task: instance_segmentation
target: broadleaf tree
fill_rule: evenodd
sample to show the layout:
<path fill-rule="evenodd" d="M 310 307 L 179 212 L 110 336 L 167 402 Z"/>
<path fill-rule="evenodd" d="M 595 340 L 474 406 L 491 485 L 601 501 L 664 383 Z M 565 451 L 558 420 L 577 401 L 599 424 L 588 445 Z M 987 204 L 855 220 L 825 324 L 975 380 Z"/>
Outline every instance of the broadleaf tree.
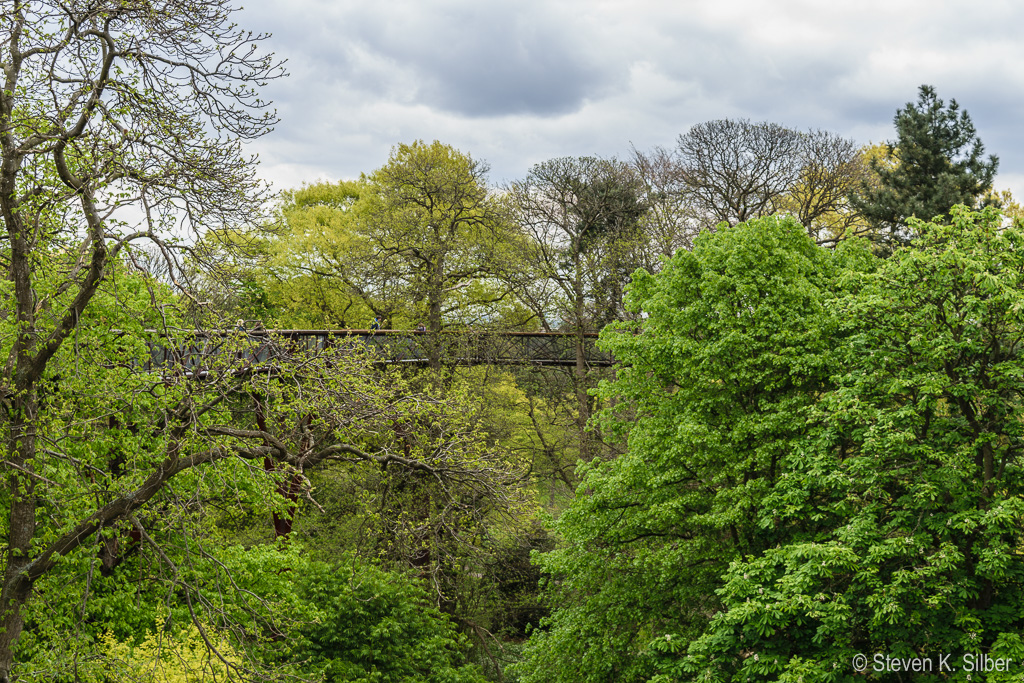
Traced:
<path fill-rule="evenodd" d="M 282 509 L 273 485 L 329 458 L 418 470 L 444 490 L 456 486 L 441 473 L 453 452 L 429 452 L 422 461 L 408 457 L 393 428 L 397 421 L 420 419 L 405 408 L 439 406 L 442 400 L 395 395 L 367 369 L 370 361 L 354 347 L 309 354 L 280 354 L 266 372 L 252 372 L 252 340 L 243 333 L 190 337 L 174 314 L 176 301 L 159 284 L 129 269 L 136 242 L 147 242 L 166 262 L 161 277 L 185 300 L 191 293 L 177 254 L 190 246 L 186 234 L 240 229 L 262 219 L 266 196 L 242 144 L 267 132 L 276 120 L 257 90 L 283 71 L 260 47 L 263 37 L 237 28 L 227 0 L 144 2 L 13 1 L 0 14 L 0 58 L 4 81 L 0 99 L 0 209 L 4 271 L 0 345 L 5 370 L 0 384 L 4 533 L 0 595 L 0 683 L 16 678 L 15 652 L 30 601 L 47 579 L 61 573 L 89 601 L 88 566 L 115 570 L 123 548 L 145 543 L 173 579 L 174 595 L 195 596 L 159 544 L 191 524 L 175 528 L 170 519 L 193 520 L 215 483 Z M 450 471 L 463 491 L 482 470 L 507 472 L 482 448 Z M 136 294 L 110 306 L 102 293 L 127 284 Z M 215 346 L 221 352 L 195 358 L 191 349 Z M 149 347 L 171 359 L 152 366 Z M 495 489 L 486 484 L 474 499 L 486 499 Z"/>
<path fill-rule="evenodd" d="M 263 37 L 245 32 L 231 22 L 231 7 L 223 1 L 141 3 L 16 1 L 5 3 L 0 22 L 3 87 L 0 93 L 0 213 L 3 223 L 2 252 L 10 288 L 3 305 L 10 332 L 5 337 L 3 437 L 6 455 L 2 469 L 8 498 L 8 532 L 0 596 L 0 682 L 11 678 L 13 646 L 22 630 L 22 607 L 32 594 L 34 582 L 115 517 L 124 517 L 154 494 L 172 473 L 214 457 L 168 453 L 166 467 L 135 494 L 92 510 L 73 510 L 78 517 L 50 534 L 37 488 L 52 478 L 41 473 L 58 464 L 43 435 L 48 407 L 41 394 L 44 382 L 55 381 L 53 367 L 60 352 L 67 346 L 120 253 L 136 240 L 150 239 L 170 255 L 174 231 L 245 221 L 259 210 L 262 188 L 255 176 L 255 160 L 242 154 L 241 143 L 265 134 L 276 120 L 256 89 L 282 72 L 272 56 L 259 49 Z"/>
<path fill-rule="evenodd" d="M 638 270 L 629 291 L 629 309 L 647 316 L 610 326 L 601 336 L 620 364 L 615 383 L 603 383 L 598 393 L 611 403 L 601 423 L 607 439 L 628 435 L 626 452 L 611 462 L 596 461 L 585 469 L 574 502 L 555 525 L 565 545 L 538 560 L 552 579 L 550 586 L 553 614 L 547 626 L 534 632 L 526 652 L 526 681 L 642 681 L 656 672 L 648 640 L 671 629 L 680 643 L 699 636 L 718 604 L 714 591 L 731 560 L 773 546 L 778 537 L 755 524 L 762 500 L 779 480 L 791 440 L 806 429 L 805 414 L 826 382 L 833 320 L 823 296 L 834 256 L 815 246 L 796 220 L 768 217 L 697 236 L 692 251 L 679 251 L 656 276 Z"/>
<path fill-rule="evenodd" d="M 418 322 L 429 334 L 426 345 L 430 368 L 440 369 L 443 346 L 439 335 L 465 307 L 484 306 L 499 301 L 507 295 L 495 278 L 501 242 L 507 233 L 504 216 L 486 183 L 487 164 L 437 141 L 428 144 L 418 140 L 411 144 L 400 144 L 394 148 L 387 163 L 367 177 L 368 192 L 358 229 L 369 264 L 382 264 L 403 281 L 400 296 L 415 305 Z"/>
<path fill-rule="evenodd" d="M 1017 680 L 1024 650 L 1021 590 L 1024 585 L 1024 473 L 1022 469 L 1024 373 L 1020 352 L 1024 325 L 1024 230 L 1004 226 L 998 211 L 974 213 L 961 205 L 953 208 L 948 224 L 915 222 L 910 226 L 920 237 L 873 272 L 848 273 L 837 306 L 843 338 L 833 375 L 835 385 L 808 417 L 813 427 L 787 466 L 787 477 L 777 485 L 762 509 L 758 526 L 784 532 L 787 539 L 778 546 L 737 561 L 727 571 L 718 594 L 724 609 L 684 657 L 668 656 L 664 670 L 681 680 L 851 680 L 856 673 L 851 662 L 857 652 L 868 655 L 866 673 L 900 679 L 873 655 L 931 659 L 931 670 L 912 674 L 914 681 L 971 680 L 971 673 L 991 681 Z M 977 655 L 1013 660 L 1014 667 L 983 671 Z M 939 668 L 938 658 L 945 653 L 949 668 Z"/>
<path fill-rule="evenodd" d="M 522 670 L 527 680 L 702 681 L 859 681 L 852 662 L 856 652 L 869 655 L 869 675 L 876 675 L 874 653 L 904 658 L 949 653 L 956 659 L 954 680 L 968 680 L 963 654 L 1021 659 L 1022 518 L 1022 370 L 1020 356 L 1024 303 L 1023 233 L 991 209 L 978 213 L 954 207 L 949 224 L 912 222 L 919 239 L 884 260 L 856 240 L 829 253 L 775 218 L 754 221 L 699 238 L 692 253 L 678 254 L 657 277 L 637 273 L 630 296 L 648 317 L 605 335 L 605 344 L 628 365 L 600 391 L 618 402 L 605 414 L 606 432 L 625 435 L 628 451 L 616 461 L 590 467 L 571 509 L 558 521 L 564 547 L 538 559 L 552 576 L 553 618 L 532 636 Z M 935 661 L 932 672 L 914 674 L 913 680 L 947 680 Z M 988 672 L 987 681 L 1014 680 L 1020 671 Z M 879 680 L 902 680 L 889 670 Z"/>

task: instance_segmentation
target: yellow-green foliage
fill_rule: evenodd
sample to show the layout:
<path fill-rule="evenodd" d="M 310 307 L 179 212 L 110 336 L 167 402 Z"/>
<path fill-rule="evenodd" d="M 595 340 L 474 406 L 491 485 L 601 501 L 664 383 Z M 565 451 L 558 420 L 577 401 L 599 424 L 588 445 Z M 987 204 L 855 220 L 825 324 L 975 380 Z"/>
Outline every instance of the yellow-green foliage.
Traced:
<path fill-rule="evenodd" d="M 552 401 L 534 391 L 530 392 L 520 385 L 513 373 L 490 366 L 477 366 L 470 368 L 460 368 L 458 375 L 464 389 L 470 392 L 480 409 L 474 418 L 479 425 L 478 429 L 487 433 L 488 437 L 514 454 L 519 466 L 534 473 L 534 486 L 539 497 L 545 500 L 549 509 L 561 509 L 565 497 L 571 496 L 572 489 L 558 473 L 564 473 L 566 479 L 571 479 L 578 455 L 574 432 L 571 427 L 574 415 L 561 415 Z"/>
<path fill-rule="evenodd" d="M 270 268 L 261 278 L 281 322 L 286 327 L 308 327 L 369 326 L 374 315 L 346 283 L 359 263 L 369 258 L 368 247 L 358 236 L 355 224 L 362 210 L 359 205 L 360 196 L 366 193 L 365 183 L 344 181 L 336 183 L 318 182 L 285 192 L 280 210 L 284 230 L 269 243 Z"/>
<path fill-rule="evenodd" d="M 242 663 L 242 656 L 225 638 L 208 625 L 204 625 L 203 630 L 219 655 L 210 651 L 200 631 L 195 624 L 191 624 L 174 636 L 160 631 L 148 633 L 139 644 L 118 640 L 110 631 L 101 637 L 98 649 L 102 654 L 100 659 L 90 662 L 83 672 L 80 668 L 79 677 L 83 683 L 211 683 L 237 679 Z"/>
<path fill-rule="evenodd" d="M 993 190 L 986 194 L 983 202 L 987 205 L 994 205 L 1000 208 L 1004 217 L 1008 218 L 1011 222 L 1019 224 L 1024 223 L 1024 207 L 1014 197 L 1012 193 L 1008 188 L 1001 191 Z"/>

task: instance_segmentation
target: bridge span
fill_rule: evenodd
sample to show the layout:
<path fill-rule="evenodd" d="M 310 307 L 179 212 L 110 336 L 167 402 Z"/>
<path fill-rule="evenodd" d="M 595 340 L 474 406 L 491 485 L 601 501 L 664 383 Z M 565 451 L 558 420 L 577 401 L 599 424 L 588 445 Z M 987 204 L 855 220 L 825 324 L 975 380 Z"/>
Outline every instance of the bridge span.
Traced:
<path fill-rule="evenodd" d="M 498 331 L 476 329 L 444 331 L 437 335 L 417 330 L 367 330 L 363 329 L 309 330 L 234 329 L 195 331 L 181 334 L 188 340 L 180 343 L 155 342 L 150 344 L 151 366 L 182 365 L 190 369 L 202 368 L 210 357 L 224 353 L 236 354 L 239 361 L 256 364 L 268 362 L 297 352 L 318 350 L 347 345 L 359 345 L 373 353 L 382 364 L 427 364 L 432 344 L 437 344 L 443 363 L 450 365 L 480 365 L 575 366 L 577 361 L 577 333 Z M 583 361 L 589 367 L 607 367 L 615 363 L 611 355 L 596 348 L 597 332 L 583 333 Z"/>

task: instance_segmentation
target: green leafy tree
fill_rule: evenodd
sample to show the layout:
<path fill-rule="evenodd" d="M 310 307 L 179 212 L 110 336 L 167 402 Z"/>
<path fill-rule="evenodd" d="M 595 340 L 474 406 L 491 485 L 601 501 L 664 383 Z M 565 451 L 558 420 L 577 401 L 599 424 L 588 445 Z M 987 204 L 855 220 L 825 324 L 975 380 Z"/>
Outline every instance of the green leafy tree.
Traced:
<path fill-rule="evenodd" d="M 92 575 L 93 596 L 84 606 L 80 595 L 60 589 L 68 578 L 46 577 L 42 604 L 29 607 L 32 629 L 20 643 L 20 654 L 31 660 L 37 670 L 27 672 L 26 680 L 71 681 L 182 681 L 260 680 L 260 667 L 274 672 L 265 678 L 385 683 L 413 680 L 443 680 L 455 683 L 483 683 L 478 669 L 466 663 L 466 639 L 432 602 L 427 582 L 406 573 L 388 570 L 344 552 L 330 562 L 314 559 L 306 547 L 294 542 L 243 547 L 221 544 L 208 537 L 193 540 L 193 547 L 161 543 L 164 559 L 146 542 L 111 575 Z M 146 576 L 147 565 L 174 561 L 174 572 Z M 153 539 L 163 539 L 155 529 Z"/>
<path fill-rule="evenodd" d="M 950 655 L 957 674 L 937 669 L 912 675 L 914 681 L 971 680 L 962 655 L 977 652 L 1021 662 L 1024 571 L 1024 472 L 1020 462 L 1024 441 L 1024 365 L 1019 357 L 1024 326 L 1024 230 L 1004 227 L 996 210 L 974 213 L 961 206 L 953 208 L 950 224 L 911 222 L 921 237 L 873 272 L 850 273 L 837 307 L 844 327 L 834 386 L 809 417 L 814 427 L 787 466 L 788 476 L 776 486 L 760 514 L 760 526 L 785 531 L 789 540 L 730 566 L 719 594 L 725 606 L 706 633 L 667 670 L 682 680 L 852 680 L 852 655 L 869 654 L 869 673 L 876 672 L 873 652 L 902 657 Z M 1013 669 L 984 674 L 990 682 L 1016 680 L 1021 673 Z M 757 661 L 742 653 L 759 652 Z M 891 673 L 881 680 L 902 680 Z"/>
<path fill-rule="evenodd" d="M 98 296 L 80 326 L 75 348 L 58 355 L 50 370 L 67 375 L 48 377 L 44 399 L 47 421 L 37 434 L 55 461 L 38 470 L 37 499 L 44 521 L 36 529 L 44 570 L 33 581 L 35 597 L 21 612 L 29 625 L 19 656 L 22 673 L 77 662 L 80 651 L 98 638 L 98 625 L 122 642 L 151 627 L 161 598 L 179 621 L 216 622 L 218 630 L 249 630 L 254 618 L 232 600 L 246 599 L 231 587 L 247 585 L 215 570 L 223 535 L 214 525 L 231 514 L 257 516 L 269 531 L 269 512 L 291 515 L 291 501 L 281 496 L 282 483 L 298 482 L 297 494 L 309 493 L 304 472 L 329 459 L 385 480 L 374 512 L 397 510 L 387 524 L 393 554 L 427 559 L 415 568 L 447 597 L 448 585 L 436 577 L 472 555 L 464 550 L 508 523 L 526 503 L 516 462 L 473 424 L 463 396 L 454 391 L 429 395 L 412 390 L 399 374 L 373 373 L 371 359 L 355 348 L 278 357 L 271 372 L 248 374 L 239 359 L 250 347 L 245 335 L 219 340 L 221 353 L 202 359 L 202 381 L 170 365 L 155 373 L 140 368 L 150 355 L 141 331 L 147 320 L 127 321 L 119 304 Z M 135 581 L 164 585 L 144 608 L 128 599 Z M 127 592 L 100 581 L 99 576 L 130 583 Z M 262 663 L 250 657 L 244 667 L 259 672 Z M 0 504 L 10 506 L 10 495 L 4 493 Z M 77 595 L 70 607 L 65 595 Z M 130 561 L 141 554 L 148 562 Z"/>
<path fill-rule="evenodd" d="M 894 120 L 898 139 L 887 144 L 887 160 L 871 160 L 871 168 L 877 176 L 877 183 L 864 182 L 851 198 L 852 204 L 878 229 L 886 232 L 898 243 L 906 241 L 910 235 L 906 229 L 908 218 L 915 217 L 924 220 L 946 215 L 955 204 L 975 206 L 990 189 L 998 167 L 998 159 L 993 155 L 984 158 L 984 147 L 967 112 L 961 111 L 957 102 L 952 99 L 947 107 L 931 86 L 923 85 L 920 89 L 917 103 L 909 102 L 896 113 Z"/>
<path fill-rule="evenodd" d="M 530 638 L 522 671 L 526 681 L 642 681 L 656 672 L 651 642 L 668 634 L 682 644 L 700 635 L 719 604 L 714 592 L 731 560 L 772 547 L 780 537 L 756 525 L 763 499 L 779 481 L 793 440 L 806 431 L 806 414 L 827 383 L 834 320 L 825 303 L 834 255 L 814 245 L 802 226 L 792 219 L 763 218 L 698 236 L 691 251 L 679 251 L 657 276 L 638 270 L 628 293 L 628 307 L 647 316 L 606 328 L 601 340 L 621 364 L 614 384 L 602 383 L 598 393 L 612 404 L 601 421 L 606 435 L 628 437 L 628 451 L 611 462 L 595 462 L 585 469 L 576 499 L 555 526 L 565 545 L 537 559 L 550 576 L 552 618 Z"/>
<path fill-rule="evenodd" d="M 428 144 L 418 141 L 410 145 L 402 144 L 394 148 L 388 163 L 368 177 L 369 192 L 359 232 L 367 245 L 369 263 L 395 273 L 404 280 L 403 296 L 414 303 L 430 336 L 426 345 L 431 368 L 440 369 L 443 347 L 438 333 L 470 308 L 502 300 L 506 294 L 493 288 L 498 254 L 507 232 L 504 216 L 486 184 L 487 165 L 438 141 Z"/>
<path fill-rule="evenodd" d="M 697 240 L 693 253 L 677 255 L 658 276 L 637 275 L 631 297 L 649 316 L 604 341 L 629 366 L 600 391 L 621 400 L 615 410 L 636 410 L 635 426 L 606 412 L 607 429 L 628 435 L 628 452 L 616 461 L 590 468 L 571 510 L 558 523 L 566 545 L 539 560 L 552 575 L 555 610 L 547 627 L 532 635 L 523 672 L 529 680 L 569 680 L 746 681 L 856 681 L 851 659 L 857 653 L 911 657 L 950 652 L 957 660 L 954 680 L 968 680 L 962 654 L 979 653 L 1019 661 L 1024 652 L 1020 636 L 1024 577 L 1023 368 L 1019 355 L 1024 327 L 1024 233 L 992 209 L 977 213 L 955 206 L 949 223 L 910 221 L 921 238 L 883 261 L 855 242 L 828 253 L 776 218 L 750 222 Z M 988 672 L 986 681 L 1014 680 L 1020 672 Z M 936 670 L 912 680 L 946 680 L 949 672 Z M 887 672 L 878 680 L 909 680 Z"/>
<path fill-rule="evenodd" d="M 171 257 L 174 231 L 244 221 L 259 213 L 263 186 L 255 177 L 255 160 L 240 153 L 242 142 L 265 134 L 276 120 L 256 92 L 257 86 L 282 73 L 277 63 L 258 48 L 262 37 L 237 29 L 227 2 L 184 3 L 18 1 L 6 4 L 0 16 L 0 60 L 4 80 L 0 93 L 0 214 L 5 281 L 3 351 L 5 361 L 0 436 L 3 441 L 4 547 L 0 593 L 0 682 L 12 679 L 13 648 L 23 629 L 23 608 L 33 593 L 35 582 L 105 526 L 125 517 L 151 498 L 170 477 L 191 466 L 216 459 L 212 453 L 161 453 L 168 459 L 151 479 L 135 478 L 120 493 L 75 498 L 73 504 L 59 505 L 57 493 L 75 469 L 63 442 L 53 443 L 49 428 L 60 421 L 50 410 L 62 398 L 59 374 L 76 371 L 77 332 L 103 282 L 112 276 L 117 258 L 136 240 L 149 239 Z M 96 454 L 103 477 L 111 470 L 105 455 Z M 154 457 L 153 449 L 142 448 L 140 460 Z"/>
<path fill-rule="evenodd" d="M 449 620 L 430 603 L 430 594 L 407 576 L 387 573 L 371 565 L 349 560 L 338 565 L 314 564 L 301 580 L 303 594 L 310 603 L 317 605 L 320 615 L 316 622 L 304 628 L 292 655 L 297 659 L 308 659 L 315 668 L 323 672 L 324 680 L 331 682 L 399 683 L 411 680 L 435 680 L 456 683 L 484 683 L 484 678 L 477 667 L 464 663 L 465 637 L 458 634 Z"/>
<path fill-rule="evenodd" d="M 511 253 L 514 235 L 486 182 L 487 165 L 438 141 L 428 144 L 419 141 L 395 147 L 387 164 L 357 181 L 310 184 L 283 194 L 278 223 L 264 227 L 261 239 L 266 240 L 263 277 L 257 275 L 282 323 L 322 326 L 369 326 L 374 317 L 385 328 L 411 328 L 422 324 L 429 333 L 428 350 L 432 367 L 439 367 L 442 348 L 437 335 L 448 326 L 488 324 L 511 315 L 519 320 L 506 288 L 496 276 Z"/>
<path fill-rule="evenodd" d="M 227 320 L 256 318 L 268 326 L 297 329 L 319 329 L 370 328 L 374 318 L 384 327 L 410 328 L 418 315 L 409 290 L 410 275 L 402 258 L 377 252 L 372 236 L 378 224 L 365 215 L 373 189 L 365 178 L 356 181 L 318 182 L 283 192 L 277 205 L 275 219 L 255 228 L 226 230 L 205 235 L 194 251 L 199 255 L 192 263 L 192 293 L 196 299 L 209 301 L 213 312 Z"/>
<path fill-rule="evenodd" d="M 321 329 L 357 327 L 368 329 L 375 317 L 390 327 L 396 319 L 409 318 L 411 314 L 402 295 L 404 281 L 394 264 L 374 258 L 367 242 L 359 233 L 360 212 L 369 189 L 364 181 L 342 181 L 337 183 L 316 183 L 285 192 L 279 209 L 281 222 L 268 237 L 266 269 L 259 278 L 266 290 L 282 326 Z"/>

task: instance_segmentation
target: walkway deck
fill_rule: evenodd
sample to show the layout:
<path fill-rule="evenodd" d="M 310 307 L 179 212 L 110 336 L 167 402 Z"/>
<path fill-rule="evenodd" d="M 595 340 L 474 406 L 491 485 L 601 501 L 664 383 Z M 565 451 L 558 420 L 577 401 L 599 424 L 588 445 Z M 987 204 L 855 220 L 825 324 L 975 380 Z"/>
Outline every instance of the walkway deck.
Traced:
<path fill-rule="evenodd" d="M 572 333 L 520 332 L 505 332 L 485 330 L 444 331 L 436 339 L 428 332 L 401 330 L 373 330 L 345 329 L 341 330 L 304 330 L 198 331 L 187 334 L 191 341 L 181 344 L 151 344 L 152 365 L 157 366 L 176 364 L 192 369 L 204 366 L 210 356 L 226 352 L 235 354 L 239 360 L 257 364 L 284 357 L 299 350 L 314 350 L 349 344 L 358 344 L 374 352 L 382 363 L 427 364 L 429 344 L 441 344 L 440 355 L 446 364 L 463 365 L 493 364 L 499 365 L 570 366 L 576 365 L 575 343 L 576 335 Z M 610 366 L 615 362 L 610 355 L 595 348 L 598 333 L 584 333 L 584 356 L 589 366 Z M 239 349 L 238 342 L 240 336 L 244 341 Z"/>

